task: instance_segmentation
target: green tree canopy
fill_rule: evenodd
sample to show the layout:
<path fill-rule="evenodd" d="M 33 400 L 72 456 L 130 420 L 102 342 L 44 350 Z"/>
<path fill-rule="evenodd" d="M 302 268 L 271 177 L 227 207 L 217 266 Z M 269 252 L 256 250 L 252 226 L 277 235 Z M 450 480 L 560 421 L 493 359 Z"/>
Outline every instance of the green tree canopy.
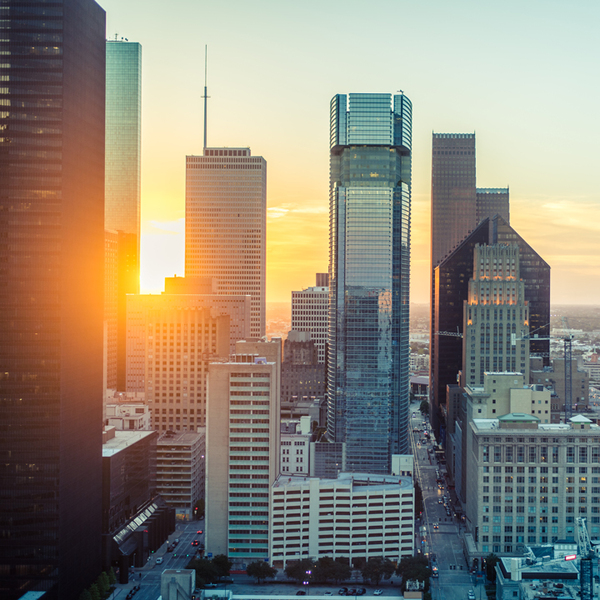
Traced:
<path fill-rule="evenodd" d="M 222 554 L 218 554 L 212 559 L 212 563 L 216 568 L 218 573 L 218 577 L 225 577 L 229 576 L 232 565 L 233 564 L 226 555 Z"/>
<path fill-rule="evenodd" d="M 218 570 L 211 560 L 203 558 L 196 558 L 198 559 L 193 559 L 188 563 L 187 568 L 196 570 L 197 585 L 203 585 L 207 583 L 214 583 L 219 579 L 220 575 Z"/>
<path fill-rule="evenodd" d="M 429 589 L 429 579 L 431 576 L 431 571 L 428 559 L 422 555 L 415 556 L 402 558 L 396 569 L 396 573 L 402 577 L 402 581 L 401 590 L 404 591 L 406 587 L 406 582 L 410 580 L 416 580 L 425 582 L 425 589 Z"/>
<path fill-rule="evenodd" d="M 255 561 L 248 564 L 246 568 L 246 572 L 250 577 L 254 577 L 258 583 L 263 583 L 266 579 L 275 577 L 277 573 L 277 569 L 270 566 L 268 562 L 262 561 Z"/>
<path fill-rule="evenodd" d="M 108 576 L 110 585 L 115 585 L 117 581 L 115 573 L 113 567 L 111 566 L 110 570 L 109 568 Z"/>
<path fill-rule="evenodd" d="M 110 590 L 110 585 L 108 576 L 106 572 L 102 572 L 97 579 L 96 583 L 98 587 L 101 597 L 103 598 L 107 596 Z"/>
<path fill-rule="evenodd" d="M 92 600 L 101 600 L 101 597 L 100 592 L 97 585 L 95 583 L 90 586 L 89 591 Z"/>
<path fill-rule="evenodd" d="M 381 557 L 373 557 L 366 562 L 362 570 L 363 579 L 369 581 L 374 585 L 378 585 L 382 579 L 390 579 L 396 570 L 394 564 L 389 559 Z"/>
<path fill-rule="evenodd" d="M 92 597 L 89 591 L 89 590 L 86 589 L 82 591 L 79 597 L 79 600 L 92 600 Z"/>
<path fill-rule="evenodd" d="M 429 404 L 427 400 L 423 400 L 420 405 L 419 411 L 424 415 L 427 414 L 429 414 Z"/>
<path fill-rule="evenodd" d="M 306 558 L 301 560 L 289 562 L 285 568 L 285 572 L 286 576 L 300 583 L 306 580 L 307 571 L 315 571 L 315 562 L 311 559 Z"/>
<path fill-rule="evenodd" d="M 499 557 L 492 553 L 485 558 L 486 564 L 486 576 L 489 581 L 494 582 L 496 581 L 496 573 L 495 566 L 499 561 Z"/>

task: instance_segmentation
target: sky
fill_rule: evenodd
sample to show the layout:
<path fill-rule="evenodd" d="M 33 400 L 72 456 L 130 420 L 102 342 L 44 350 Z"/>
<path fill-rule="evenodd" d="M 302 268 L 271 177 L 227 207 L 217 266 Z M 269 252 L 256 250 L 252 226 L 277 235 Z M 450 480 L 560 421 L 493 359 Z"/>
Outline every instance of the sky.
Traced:
<path fill-rule="evenodd" d="M 600 150 L 600 120 L 598 116 L 600 45 L 596 27 L 600 19 L 599 1 L 527 0 L 494 2 L 486 0 L 360 0 L 227 0 L 98 0 L 107 13 L 107 38 L 122 37 L 142 43 L 142 223 L 141 292 L 161 292 L 165 276 L 184 274 L 185 156 L 202 153 L 203 123 L 204 47 L 208 45 L 208 146 L 247 146 L 267 160 L 267 302 L 291 302 L 291 291 L 315 285 L 315 274 L 328 269 L 328 176 L 329 102 L 336 93 L 404 91 L 413 103 L 413 140 L 411 302 L 429 302 L 431 133 L 476 133 L 478 187 L 510 187 L 511 225 L 552 266 L 552 304 L 600 304 L 600 188 L 598 181 Z"/>

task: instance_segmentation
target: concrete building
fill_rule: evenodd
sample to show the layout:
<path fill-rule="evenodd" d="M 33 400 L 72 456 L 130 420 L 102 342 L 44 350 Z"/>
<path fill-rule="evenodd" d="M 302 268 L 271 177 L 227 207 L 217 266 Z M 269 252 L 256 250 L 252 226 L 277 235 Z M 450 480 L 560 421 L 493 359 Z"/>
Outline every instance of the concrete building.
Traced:
<path fill-rule="evenodd" d="M 236 568 L 255 560 L 269 559 L 268 535 L 270 519 L 269 490 L 280 471 L 280 393 L 281 339 L 269 342 L 239 342 L 236 346 L 236 354 L 231 356 L 228 361 L 210 364 L 208 382 L 206 470 L 206 552 L 227 555 Z"/>
<path fill-rule="evenodd" d="M 164 294 L 160 295 L 128 295 L 128 391 L 143 391 L 152 412 L 153 427 L 162 431 L 193 431 L 205 425 L 206 411 L 206 379 L 209 363 L 219 357 L 227 357 L 237 341 L 247 336 L 250 322 L 250 298 L 187 294 Z"/>
<path fill-rule="evenodd" d="M 161 594 L 161 600 L 190 600 L 193 596 L 194 591 L 196 587 L 196 573 L 195 569 L 165 569 L 161 575 L 161 584 L 160 588 Z"/>
<path fill-rule="evenodd" d="M 143 402 L 119 402 L 121 403 L 107 404 L 105 408 L 105 426 L 113 427 L 117 430 L 122 431 L 148 430 L 152 429 L 151 424 L 151 414 L 147 405 Z"/>
<path fill-rule="evenodd" d="M 474 255 L 476 245 L 517 245 L 519 249 L 519 276 L 524 285 L 523 298 L 527 305 L 529 317 L 529 331 L 532 338 L 529 344 L 530 356 L 545 356 L 543 364 L 548 364 L 549 348 L 550 296 L 550 267 L 503 218 L 497 215 L 480 223 L 475 230 L 464 239 L 454 251 L 435 268 L 432 292 L 432 312 L 430 358 L 430 418 L 436 437 L 442 444 L 446 445 L 447 409 L 445 402 L 447 386 L 457 384 L 457 375 L 463 368 L 464 303 L 469 297 L 469 283 L 473 275 Z M 535 334 L 543 339 L 534 339 Z"/>
<path fill-rule="evenodd" d="M 304 477 L 290 477 L 282 473 L 271 488 L 272 522 L 269 534 L 269 554 L 273 566 L 279 569 L 285 568 L 286 562 L 306 558 L 318 559 L 325 556 L 347 559 L 352 566 L 372 557 L 383 556 L 397 563 L 402 557 L 414 555 L 414 488 L 412 478 L 406 477 L 342 473 L 335 479 L 324 479 Z"/>
<path fill-rule="evenodd" d="M 544 366 L 541 358 L 535 357 L 530 360 L 531 367 L 530 372 L 530 383 L 544 386 L 552 390 L 552 422 L 557 423 L 564 419 L 565 377 L 565 358 L 552 358 L 550 366 Z M 589 374 L 584 368 L 580 368 L 577 359 L 572 359 L 571 364 L 571 388 L 572 409 L 575 414 L 589 409 Z"/>
<path fill-rule="evenodd" d="M 522 377 L 508 374 L 486 374 L 487 382 L 483 390 L 474 391 L 467 399 L 469 417 L 467 427 L 465 460 L 462 467 L 467 470 L 465 511 L 468 531 L 472 533 L 478 551 L 482 557 L 492 552 L 498 555 L 509 555 L 521 552 L 524 544 L 549 544 L 559 540 L 574 541 L 576 534 L 575 517 L 587 517 L 590 537 L 600 536 L 600 428 L 582 415 L 576 415 L 566 424 L 546 424 L 546 397 L 549 403 L 549 392 L 522 387 Z M 506 412 L 507 406 L 512 410 L 530 406 L 529 410 Z M 518 382 L 510 385 L 511 378 Z"/>
<path fill-rule="evenodd" d="M 106 40 L 106 113 L 105 227 L 112 235 L 116 234 L 117 248 L 117 266 L 116 281 L 111 281 L 106 293 L 110 295 L 111 309 L 116 295 L 117 309 L 117 327 L 114 329 L 114 315 L 112 311 L 106 315 L 107 331 L 107 355 L 111 357 L 107 374 L 107 387 L 124 391 L 126 387 L 127 294 L 138 294 L 140 277 L 140 227 L 141 191 L 141 44 L 122 40 Z M 112 262 L 113 258 L 110 254 L 106 259 L 107 265 Z M 116 351 L 116 372 L 112 359 Z"/>
<path fill-rule="evenodd" d="M 58 3 L 11 1 L 3 3 L 0 24 L 2 47 L 0 102 L 0 207 L 0 262 L 2 266 L 0 361 L 2 367 L 0 417 L 0 521 L 3 527 L 0 548 L 0 598 L 14 600 L 30 593 L 65 600 L 73 600 L 96 579 L 101 567 L 102 486 L 102 431 L 104 280 L 105 12 L 94 0 L 64 0 Z"/>
<path fill-rule="evenodd" d="M 286 474 L 306 476 L 310 474 L 310 452 L 312 433 L 311 422 L 311 418 L 307 416 L 303 416 L 297 421 L 281 421 L 281 451 L 280 456 L 281 474 Z"/>
<path fill-rule="evenodd" d="M 318 349 L 309 332 L 291 330 L 284 344 L 284 356 L 282 366 L 281 380 L 282 384 L 281 395 L 282 403 L 292 403 L 303 397 L 319 399 L 324 399 L 326 395 L 326 377 L 325 364 L 318 362 Z"/>
<path fill-rule="evenodd" d="M 266 257 L 266 160 L 261 157 L 253 157 L 249 148 L 204 148 L 204 156 L 186 156 L 185 272 L 186 277 L 207 277 L 216 280 L 216 294 L 231 296 L 251 295 L 251 313 L 250 336 L 259 338 L 265 335 L 265 279 Z"/>
<path fill-rule="evenodd" d="M 483 245 L 477 244 L 474 249 L 473 277 L 469 280 L 468 297 L 464 302 L 463 315 L 463 353 L 461 377 L 461 385 L 482 385 L 485 371 L 500 372 L 522 372 L 527 383 L 529 379 L 529 319 L 528 304 L 524 298 L 524 284 L 520 276 L 519 249 L 516 244 L 504 245 Z"/>
<path fill-rule="evenodd" d="M 292 316 L 291 327 L 293 331 L 304 331 L 310 333 L 310 339 L 314 340 L 318 350 L 318 362 L 324 364 L 326 360 L 326 347 L 328 342 L 329 314 L 328 298 L 329 294 L 328 279 L 328 273 L 317 273 L 317 286 L 309 287 L 301 291 L 292 291 Z"/>
<path fill-rule="evenodd" d="M 164 499 L 167 505 L 175 509 L 177 519 L 189 521 L 194 515 L 194 509 L 199 499 L 204 497 L 205 491 L 205 431 L 201 429 L 198 433 L 188 432 L 166 432 L 161 435 L 156 444 L 157 459 L 156 464 L 156 490 Z"/>

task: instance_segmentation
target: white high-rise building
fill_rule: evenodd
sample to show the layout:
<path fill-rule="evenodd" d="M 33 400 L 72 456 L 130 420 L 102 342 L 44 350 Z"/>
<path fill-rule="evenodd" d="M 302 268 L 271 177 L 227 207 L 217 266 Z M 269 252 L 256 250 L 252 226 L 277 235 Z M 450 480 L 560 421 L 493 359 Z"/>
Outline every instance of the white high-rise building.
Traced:
<path fill-rule="evenodd" d="M 205 148 L 203 156 L 186 156 L 186 210 L 185 271 L 186 277 L 207 277 L 215 280 L 216 293 L 220 295 L 238 296 L 251 295 L 251 337 L 262 337 L 265 333 L 265 275 L 266 253 L 266 160 L 261 157 L 252 157 L 250 148 Z"/>
<path fill-rule="evenodd" d="M 317 286 L 307 288 L 301 291 L 292 291 L 292 320 L 291 327 L 293 331 L 305 331 L 310 332 L 312 341 L 314 340 L 318 350 L 318 363 L 325 363 L 326 347 L 328 337 L 328 301 L 329 291 L 327 274 L 317 272 Z"/>

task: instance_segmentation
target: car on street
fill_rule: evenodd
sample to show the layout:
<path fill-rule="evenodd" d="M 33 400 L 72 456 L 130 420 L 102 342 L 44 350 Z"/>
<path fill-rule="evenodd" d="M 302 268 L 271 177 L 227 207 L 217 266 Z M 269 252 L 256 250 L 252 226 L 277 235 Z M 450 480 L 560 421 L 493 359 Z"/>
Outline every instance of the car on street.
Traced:
<path fill-rule="evenodd" d="M 433 528 L 435 529 L 439 529 L 439 523 L 435 522 L 434 524 L 433 522 Z"/>
<path fill-rule="evenodd" d="M 163 557 L 158 557 L 156 560 L 156 564 L 161 564 L 163 561 Z"/>
<path fill-rule="evenodd" d="M 324 594 L 324 595 L 331 596 L 333 594 L 332 591 L 328 590 L 329 591 L 325 591 Z"/>
<path fill-rule="evenodd" d="M 475 600 L 475 594 L 473 590 L 471 588 L 468 593 L 468 600 Z"/>
<path fill-rule="evenodd" d="M 300 590 L 296 592 L 297 597 L 298 596 L 302 596 L 306 595 L 306 592 L 304 590 Z"/>
<path fill-rule="evenodd" d="M 442 504 L 444 503 L 443 499 L 439 498 L 438 500 L 438 504 Z"/>
<path fill-rule="evenodd" d="M 203 533 L 203 530 L 199 530 L 198 529 L 197 534 L 199 534 L 199 535 Z"/>
<path fill-rule="evenodd" d="M 382 595 L 382 593 L 383 593 L 381 589 L 377 589 L 372 593 L 377 596 Z"/>
<path fill-rule="evenodd" d="M 343 587 L 337 591 L 340 596 L 346 596 L 349 588 Z"/>
<path fill-rule="evenodd" d="M 194 540 L 191 544 L 193 546 L 197 546 L 199 545 L 199 541 L 198 540 Z"/>

